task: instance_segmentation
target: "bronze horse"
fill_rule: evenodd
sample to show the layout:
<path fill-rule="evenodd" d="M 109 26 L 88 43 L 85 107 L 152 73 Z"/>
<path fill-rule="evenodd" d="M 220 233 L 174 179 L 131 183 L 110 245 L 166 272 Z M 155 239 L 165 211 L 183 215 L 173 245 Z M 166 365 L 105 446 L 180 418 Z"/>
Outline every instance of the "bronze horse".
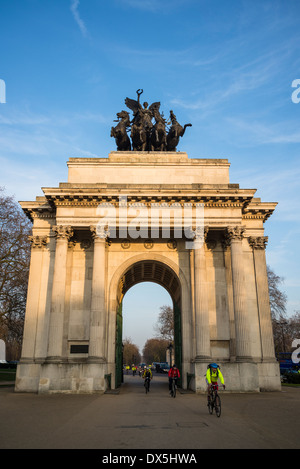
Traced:
<path fill-rule="evenodd" d="M 186 128 L 192 126 L 192 124 L 185 124 L 183 128 L 177 121 L 176 117 L 171 109 L 170 113 L 170 117 L 172 124 L 169 130 L 167 137 L 167 151 L 176 151 L 176 148 L 179 142 L 179 138 L 183 136 L 185 132 Z"/>
<path fill-rule="evenodd" d="M 130 140 L 127 134 L 127 126 L 128 128 L 130 124 L 130 120 L 129 113 L 126 111 L 122 111 L 118 113 L 117 114 L 118 119 L 114 122 L 118 122 L 117 126 L 111 128 L 111 134 L 110 136 L 115 138 L 117 146 L 117 151 L 131 151 L 131 145 Z"/>
<path fill-rule="evenodd" d="M 166 149 L 167 142 L 166 131 L 166 122 L 163 116 L 161 115 L 156 107 L 154 107 L 152 111 L 156 122 L 152 129 L 151 134 L 150 140 L 151 146 L 151 151 L 165 151 Z"/>

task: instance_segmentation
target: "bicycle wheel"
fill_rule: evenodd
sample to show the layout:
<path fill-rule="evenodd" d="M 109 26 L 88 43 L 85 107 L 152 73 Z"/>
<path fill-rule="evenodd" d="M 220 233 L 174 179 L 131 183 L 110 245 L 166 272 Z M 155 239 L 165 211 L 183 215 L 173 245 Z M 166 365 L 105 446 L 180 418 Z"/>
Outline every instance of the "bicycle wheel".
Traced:
<path fill-rule="evenodd" d="M 208 409 L 210 415 L 211 413 L 212 415 L 214 406 L 213 402 L 213 399 L 211 398 L 208 402 Z"/>
<path fill-rule="evenodd" d="M 144 387 L 145 385 L 145 390 L 146 394 L 147 394 L 149 390 L 148 386 L 149 386 L 148 380 L 145 380 Z"/>
<path fill-rule="evenodd" d="M 218 394 L 217 396 L 216 394 L 215 399 L 215 409 L 217 417 L 220 417 L 221 413 L 221 400 Z"/>

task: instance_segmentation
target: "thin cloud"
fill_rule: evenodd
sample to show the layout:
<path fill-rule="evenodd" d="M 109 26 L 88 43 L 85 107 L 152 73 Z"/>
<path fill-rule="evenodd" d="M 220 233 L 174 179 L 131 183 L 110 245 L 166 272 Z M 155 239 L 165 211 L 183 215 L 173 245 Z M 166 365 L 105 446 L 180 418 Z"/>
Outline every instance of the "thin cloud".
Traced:
<path fill-rule="evenodd" d="M 300 143 L 300 132 L 295 123 L 287 120 L 276 124 L 265 124 L 259 121 L 254 121 L 250 119 L 244 119 L 240 117 L 234 118 L 226 118 L 226 120 L 229 124 L 231 128 L 235 128 L 240 132 L 243 137 L 248 136 L 248 141 L 250 145 L 263 144 L 283 144 Z"/>
<path fill-rule="evenodd" d="M 213 90 L 203 97 L 197 100 L 194 96 L 188 100 L 187 99 L 173 98 L 172 103 L 185 109 L 196 110 L 206 110 L 212 112 L 218 109 L 221 104 L 234 98 L 245 94 L 252 90 L 256 90 L 264 86 L 269 84 L 271 79 L 274 75 L 278 66 L 279 57 L 273 58 L 269 54 L 265 54 L 254 61 L 246 62 L 239 67 L 233 68 L 228 72 L 218 73 L 218 85 L 214 84 Z M 210 64 L 214 65 L 217 60 L 212 59 Z M 193 66 L 197 66 L 195 61 Z"/>
<path fill-rule="evenodd" d="M 161 13 L 166 13 L 170 12 L 170 9 L 185 7 L 187 3 L 192 2 L 192 4 L 194 0 L 165 0 L 162 3 L 161 0 L 116 0 L 116 2 L 126 8 L 138 9 L 141 10 L 148 11 L 152 13 L 160 12 Z"/>
<path fill-rule="evenodd" d="M 88 32 L 84 22 L 81 18 L 79 14 L 78 8 L 79 6 L 79 0 L 72 0 L 71 2 L 71 6 L 70 8 L 74 18 L 83 36 L 86 37 L 88 36 Z"/>

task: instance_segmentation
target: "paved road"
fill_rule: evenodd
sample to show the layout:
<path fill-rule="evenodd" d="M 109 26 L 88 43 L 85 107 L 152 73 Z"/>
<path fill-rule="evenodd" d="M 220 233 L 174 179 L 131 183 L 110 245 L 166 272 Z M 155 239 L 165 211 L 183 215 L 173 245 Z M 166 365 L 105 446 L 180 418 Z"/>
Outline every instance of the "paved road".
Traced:
<path fill-rule="evenodd" d="M 14 392 L 12 387 L 0 387 L 0 448 L 64 449 L 194 449 L 227 448 L 238 449 L 259 448 L 263 449 L 282 448 L 300 448 L 300 388 L 283 388 L 282 392 L 254 394 L 240 394 L 222 393 L 222 414 L 220 418 L 208 413 L 206 405 L 206 396 L 189 393 L 178 394 L 175 400 L 169 396 L 166 377 L 154 375 L 149 395 L 144 394 L 143 380 L 137 376 L 127 376 L 119 394 L 89 395 L 56 394 L 48 395 L 39 395 Z"/>

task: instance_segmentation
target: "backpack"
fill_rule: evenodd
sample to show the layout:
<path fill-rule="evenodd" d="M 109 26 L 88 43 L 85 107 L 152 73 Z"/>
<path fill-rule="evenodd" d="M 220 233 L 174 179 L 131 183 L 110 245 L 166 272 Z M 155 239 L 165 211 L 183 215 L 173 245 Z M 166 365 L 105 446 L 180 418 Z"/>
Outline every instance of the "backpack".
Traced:
<path fill-rule="evenodd" d="M 219 367 L 220 369 L 219 365 L 216 364 L 216 363 L 212 363 L 207 366 L 207 367 L 210 371 L 210 375 L 211 373 L 211 371 L 213 364 L 215 369 L 216 366 L 217 368 L 217 378 L 219 375 Z"/>

